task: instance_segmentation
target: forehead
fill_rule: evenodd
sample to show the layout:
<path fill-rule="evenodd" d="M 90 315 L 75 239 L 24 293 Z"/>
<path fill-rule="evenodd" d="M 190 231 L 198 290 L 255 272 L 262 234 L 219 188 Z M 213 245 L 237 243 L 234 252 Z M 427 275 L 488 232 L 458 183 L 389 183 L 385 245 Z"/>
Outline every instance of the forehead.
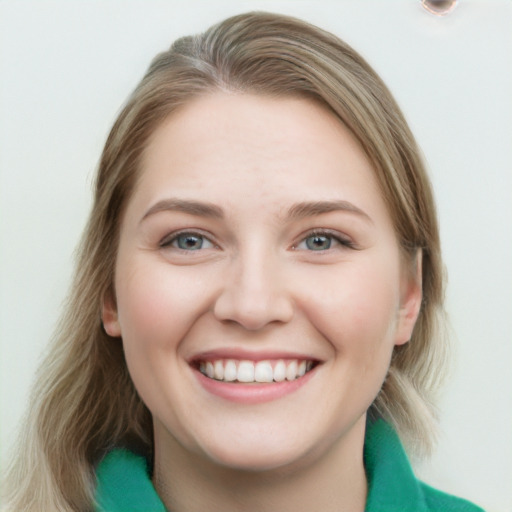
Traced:
<path fill-rule="evenodd" d="M 218 152 L 223 148 L 228 148 L 234 162 L 235 157 L 242 159 L 244 154 L 248 160 L 258 151 L 258 156 L 268 155 L 268 164 L 273 161 L 277 164 L 282 156 L 293 158 L 293 154 L 300 154 L 303 159 L 308 152 L 315 159 L 331 156 L 335 148 L 344 153 L 345 159 L 355 156 L 363 156 L 358 143 L 341 121 L 326 107 L 310 99 L 295 97 L 277 98 L 252 94 L 216 92 L 196 98 L 169 116 L 155 131 L 148 141 L 142 168 L 149 168 L 154 160 L 166 158 L 176 162 L 192 156 L 198 160 L 204 158 L 213 164 L 217 159 L 224 158 L 223 165 L 227 163 L 226 155 Z"/>
<path fill-rule="evenodd" d="M 338 118 L 327 108 L 312 100 L 303 98 L 274 98 L 250 94 L 232 94 L 217 92 L 197 98 L 173 114 L 156 129 L 149 141 L 143 157 L 141 175 L 135 194 L 143 203 L 178 195 L 195 197 L 199 193 L 203 199 L 228 205 L 243 201 L 245 206 L 267 199 L 283 203 L 310 200 L 352 200 L 360 202 L 375 210 L 385 210 L 371 164 L 356 139 Z"/>

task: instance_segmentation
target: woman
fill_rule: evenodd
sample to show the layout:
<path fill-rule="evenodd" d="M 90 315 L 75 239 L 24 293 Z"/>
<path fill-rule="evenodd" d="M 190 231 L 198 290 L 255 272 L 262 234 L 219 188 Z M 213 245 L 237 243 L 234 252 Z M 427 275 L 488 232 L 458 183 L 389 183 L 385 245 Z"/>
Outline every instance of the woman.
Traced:
<path fill-rule="evenodd" d="M 95 201 L 80 250 L 75 281 L 58 336 L 41 371 L 19 457 L 11 469 L 8 507 L 13 510 L 312 510 L 480 510 L 467 502 L 436 491 L 415 480 L 395 430 L 412 452 L 425 453 L 431 446 L 434 421 L 433 395 L 441 373 L 445 345 L 440 333 L 443 287 L 438 231 L 431 188 L 411 132 L 386 87 L 359 55 L 335 37 L 300 21 L 269 14 L 246 14 L 226 20 L 199 36 L 180 39 L 168 51 L 158 56 L 120 114 L 105 145 L 97 177 Z"/>

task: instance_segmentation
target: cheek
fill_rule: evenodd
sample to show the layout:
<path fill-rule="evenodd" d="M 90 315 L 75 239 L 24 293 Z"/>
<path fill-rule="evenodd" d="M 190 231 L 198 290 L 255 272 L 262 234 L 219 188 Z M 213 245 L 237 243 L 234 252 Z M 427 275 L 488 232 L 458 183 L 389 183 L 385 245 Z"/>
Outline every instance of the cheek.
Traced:
<path fill-rule="evenodd" d="M 120 262 L 116 286 L 119 318 L 123 340 L 128 344 L 140 345 L 139 350 L 175 348 L 198 316 L 203 312 L 205 301 L 205 286 L 201 279 L 185 269 L 174 269 L 164 262 L 132 264 L 129 272 L 124 272 L 125 266 Z"/>
<path fill-rule="evenodd" d="M 174 410 L 175 403 L 179 401 L 171 390 L 177 389 L 176 382 L 181 382 L 185 368 L 184 361 L 180 354 L 181 343 L 195 322 L 205 311 L 207 298 L 204 281 L 185 269 L 174 269 L 164 262 L 138 262 L 135 258 L 128 266 L 124 261 L 119 261 L 116 283 L 117 301 L 122 340 L 127 365 L 132 379 L 139 394 L 146 405 L 154 415 L 158 416 L 162 410 Z"/>
<path fill-rule="evenodd" d="M 336 272 L 332 272 L 319 281 L 326 283 L 323 288 L 316 287 L 307 299 L 308 303 L 307 308 L 317 328 L 329 340 L 336 350 L 346 353 L 350 352 L 355 357 L 367 358 L 384 349 L 385 354 L 390 353 L 394 344 L 394 329 L 396 324 L 399 300 L 398 274 L 392 267 L 376 264 L 369 265 L 347 265 Z"/>

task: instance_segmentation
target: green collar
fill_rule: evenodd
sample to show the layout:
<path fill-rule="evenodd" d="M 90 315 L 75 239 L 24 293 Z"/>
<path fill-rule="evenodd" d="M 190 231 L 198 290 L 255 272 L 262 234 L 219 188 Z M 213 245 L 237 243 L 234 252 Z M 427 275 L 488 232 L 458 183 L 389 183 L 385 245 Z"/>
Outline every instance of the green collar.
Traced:
<path fill-rule="evenodd" d="M 368 423 L 365 440 L 364 459 L 369 488 L 365 512 L 431 512 L 435 511 L 452 512 L 484 512 L 468 502 L 433 489 L 416 479 L 401 443 L 395 431 L 381 419 L 373 423 Z M 97 468 L 96 512 L 167 512 L 152 484 L 146 459 L 124 449 L 116 449 L 106 455 Z"/>
<path fill-rule="evenodd" d="M 145 458 L 124 449 L 117 449 L 108 453 L 98 466 L 96 473 L 97 478 L 96 499 L 97 505 L 96 512 L 166 512 L 166 509 L 155 490 L 149 475 L 149 468 Z"/>
<path fill-rule="evenodd" d="M 415 505 L 414 512 L 427 512 L 423 498 L 420 483 L 415 477 L 403 447 L 397 435 L 390 425 L 382 420 L 378 420 L 372 424 L 368 422 L 364 450 L 364 461 L 368 483 L 368 494 L 365 512 L 400 511 L 408 512 L 412 511 L 411 504 Z"/>

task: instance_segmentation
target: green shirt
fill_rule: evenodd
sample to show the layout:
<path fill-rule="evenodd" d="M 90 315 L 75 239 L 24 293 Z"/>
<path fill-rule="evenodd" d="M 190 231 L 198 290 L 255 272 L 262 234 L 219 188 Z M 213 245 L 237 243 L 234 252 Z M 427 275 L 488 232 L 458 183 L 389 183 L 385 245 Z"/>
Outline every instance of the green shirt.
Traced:
<path fill-rule="evenodd" d="M 434 489 L 419 481 L 414 474 L 398 436 L 390 426 L 381 419 L 372 424 L 368 424 L 365 440 L 364 460 L 368 482 L 368 494 L 365 512 L 484 512 L 481 508 L 469 502 Z M 96 492 L 97 512 L 167 512 L 152 484 L 146 459 L 124 449 L 116 449 L 107 454 L 97 468 L 97 487 Z"/>

